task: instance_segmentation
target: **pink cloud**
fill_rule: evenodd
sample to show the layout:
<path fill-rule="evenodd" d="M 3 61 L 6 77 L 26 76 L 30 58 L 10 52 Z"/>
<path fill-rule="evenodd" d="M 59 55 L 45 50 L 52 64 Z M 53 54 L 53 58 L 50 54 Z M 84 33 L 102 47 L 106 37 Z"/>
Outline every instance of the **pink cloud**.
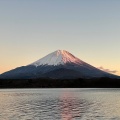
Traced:
<path fill-rule="evenodd" d="M 117 73 L 119 71 L 115 70 L 106 69 L 101 66 L 102 67 L 98 67 L 98 69 L 102 70 L 109 73 Z"/>

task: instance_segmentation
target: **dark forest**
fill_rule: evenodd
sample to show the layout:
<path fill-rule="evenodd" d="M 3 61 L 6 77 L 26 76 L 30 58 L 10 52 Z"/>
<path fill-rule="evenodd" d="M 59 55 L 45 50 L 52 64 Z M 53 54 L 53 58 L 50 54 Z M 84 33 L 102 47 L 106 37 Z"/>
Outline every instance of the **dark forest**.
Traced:
<path fill-rule="evenodd" d="M 86 79 L 60 79 L 62 80 L 58 79 L 53 79 L 43 78 L 41 79 L 21 79 L 23 80 L 19 79 L 0 79 L 0 88 L 119 88 L 120 86 L 120 79 L 103 78 Z"/>

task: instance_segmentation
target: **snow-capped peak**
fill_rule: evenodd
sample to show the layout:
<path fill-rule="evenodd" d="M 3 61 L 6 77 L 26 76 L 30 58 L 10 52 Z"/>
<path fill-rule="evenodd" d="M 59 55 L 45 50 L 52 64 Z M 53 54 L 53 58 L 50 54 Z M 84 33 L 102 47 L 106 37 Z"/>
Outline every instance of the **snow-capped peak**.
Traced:
<path fill-rule="evenodd" d="M 67 51 L 63 50 L 58 50 L 54 52 L 49 54 L 46 56 L 35 62 L 29 65 L 39 66 L 42 65 L 52 65 L 56 66 L 59 65 L 63 65 L 67 63 L 68 63 L 82 64 L 82 61 L 81 60 L 77 58 L 73 55 Z"/>

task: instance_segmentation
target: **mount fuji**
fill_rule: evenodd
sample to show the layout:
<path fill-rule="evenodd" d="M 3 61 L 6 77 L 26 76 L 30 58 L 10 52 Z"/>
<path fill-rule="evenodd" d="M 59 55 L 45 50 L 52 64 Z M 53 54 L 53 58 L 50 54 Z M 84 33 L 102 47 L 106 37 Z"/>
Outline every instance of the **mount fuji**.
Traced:
<path fill-rule="evenodd" d="M 76 57 L 67 51 L 63 50 L 58 50 L 52 53 L 51 53 L 35 62 L 32 63 L 26 66 L 19 67 L 15 69 L 11 70 L 0 75 L 0 78 L 3 79 L 26 79 L 43 78 L 60 79 L 69 79 L 86 78 L 93 78 L 108 77 L 113 78 L 117 77 L 117 76 L 103 71 L 90 65 Z"/>

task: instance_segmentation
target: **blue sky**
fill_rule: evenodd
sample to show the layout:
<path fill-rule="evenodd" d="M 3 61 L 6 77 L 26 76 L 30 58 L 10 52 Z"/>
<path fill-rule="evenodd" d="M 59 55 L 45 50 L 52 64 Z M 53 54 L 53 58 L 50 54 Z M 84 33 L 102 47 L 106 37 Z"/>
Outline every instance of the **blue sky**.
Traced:
<path fill-rule="evenodd" d="M 44 56 L 45 55 L 58 49 L 64 49 L 72 53 L 76 56 L 90 64 L 96 67 L 100 67 L 101 66 L 106 69 L 115 70 L 119 71 L 115 74 L 120 74 L 120 53 L 119 55 L 120 47 L 120 33 L 119 35 L 120 29 L 120 0 L 1 0 L 0 3 L 0 53 L 1 57 L 0 64 L 0 73 L 1 73 L 19 66 L 26 65 Z"/>

